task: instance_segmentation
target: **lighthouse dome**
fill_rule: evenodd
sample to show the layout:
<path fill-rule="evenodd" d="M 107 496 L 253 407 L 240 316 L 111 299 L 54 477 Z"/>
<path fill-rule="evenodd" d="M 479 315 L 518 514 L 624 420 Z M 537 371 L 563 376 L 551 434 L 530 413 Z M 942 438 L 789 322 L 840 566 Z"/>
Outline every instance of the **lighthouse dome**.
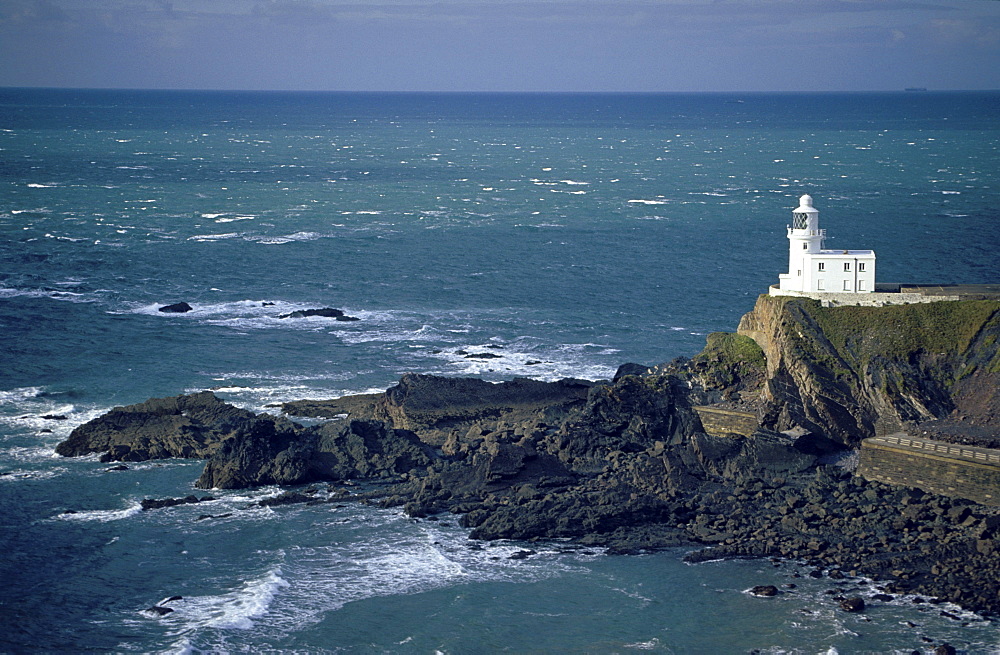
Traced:
<path fill-rule="evenodd" d="M 813 206 L 813 200 L 811 196 L 807 194 L 800 196 L 799 207 L 793 211 L 797 213 L 802 212 L 818 212 Z"/>

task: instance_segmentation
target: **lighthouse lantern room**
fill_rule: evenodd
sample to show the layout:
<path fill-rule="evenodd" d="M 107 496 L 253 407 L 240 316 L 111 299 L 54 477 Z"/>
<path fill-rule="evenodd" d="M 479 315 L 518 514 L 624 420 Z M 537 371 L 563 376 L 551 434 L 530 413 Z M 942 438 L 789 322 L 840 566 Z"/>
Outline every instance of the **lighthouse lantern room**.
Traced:
<path fill-rule="evenodd" d="M 787 237 L 789 241 L 789 272 L 779 276 L 779 291 L 790 291 L 802 293 L 869 293 L 875 290 L 875 253 L 871 250 L 829 250 L 823 248 L 826 231 L 819 228 L 818 211 L 814 208 L 811 196 L 803 194 L 797 208 L 793 210 L 792 225 L 787 228 Z"/>

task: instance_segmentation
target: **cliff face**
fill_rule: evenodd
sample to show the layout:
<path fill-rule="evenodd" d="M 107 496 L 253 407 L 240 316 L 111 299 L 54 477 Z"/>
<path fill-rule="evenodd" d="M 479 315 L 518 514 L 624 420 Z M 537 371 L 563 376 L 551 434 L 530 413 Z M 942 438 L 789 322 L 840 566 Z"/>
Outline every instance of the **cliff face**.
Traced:
<path fill-rule="evenodd" d="M 766 373 L 759 389 L 759 413 L 764 427 L 781 431 L 799 426 L 849 446 L 856 446 L 864 438 L 937 419 L 946 419 L 958 409 L 968 424 L 999 427 L 997 381 L 1000 374 L 1000 301 L 961 301 L 880 307 L 821 307 L 819 302 L 807 299 L 761 296 L 753 310 L 742 318 L 737 333 L 754 339 L 766 356 Z"/>

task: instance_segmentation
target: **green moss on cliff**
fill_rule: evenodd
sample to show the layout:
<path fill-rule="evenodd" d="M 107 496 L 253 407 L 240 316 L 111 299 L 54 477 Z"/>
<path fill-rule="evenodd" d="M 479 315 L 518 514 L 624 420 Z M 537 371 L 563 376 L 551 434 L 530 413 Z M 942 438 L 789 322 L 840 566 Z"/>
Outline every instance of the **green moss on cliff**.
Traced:
<path fill-rule="evenodd" d="M 874 357 L 905 361 L 919 353 L 950 356 L 965 355 L 976 336 L 989 324 L 996 321 L 1000 303 L 995 301 L 958 301 L 879 307 L 822 307 L 816 301 L 806 301 L 801 305 L 821 328 L 824 335 L 842 356 L 849 359 L 851 363 L 862 368 Z"/>
<path fill-rule="evenodd" d="M 765 364 L 765 357 L 763 351 L 753 339 L 745 336 L 733 333 L 716 332 L 708 335 L 705 348 L 695 359 L 718 361 L 731 364 L 743 363 L 762 368 Z"/>

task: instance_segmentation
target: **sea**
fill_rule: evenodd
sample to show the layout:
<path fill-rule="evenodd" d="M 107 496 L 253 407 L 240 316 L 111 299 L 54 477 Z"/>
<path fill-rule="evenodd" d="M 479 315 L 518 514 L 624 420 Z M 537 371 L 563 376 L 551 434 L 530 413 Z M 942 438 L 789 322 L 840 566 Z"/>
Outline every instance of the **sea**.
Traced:
<path fill-rule="evenodd" d="M 878 580 L 814 578 L 803 563 L 747 560 L 685 564 L 682 549 L 621 557 L 563 542 L 474 542 L 453 516 L 414 520 L 401 511 L 354 503 L 260 507 L 285 489 L 194 490 L 203 462 L 174 460 L 134 463 L 120 471 L 91 457 L 64 459 L 53 450 L 76 427 L 116 406 L 209 389 L 236 406 L 275 413 L 274 403 L 385 390 L 407 372 L 501 380 L 607 379 L 626 361 L 650 365 L 696 354 L 711 331 L 729 331 L 788 266 L 786 227 L 801 194 L 812 195 L 831 248 L 874 248 L 879 282 L 997 283 L 1000 268 L 1000 92 L 605 94 L 287 93 L 37 89 L 0 90 L 0 652 L 243 653 L 925 653 L 946 641 L 967 653 L 1000 653 L 1000 625 L 994 620 L 912 595 L 877 601 Z M 194 494 L 215 497 L 203 503 L 142 512 L 140 500 Z M 310 308 L 338 308 L 359 321 L 279 316 Z M 839 592 L 869 599 L 864 614 L 846 614 L 831 598 Z M 748 589 L 772 583 L 782 591 L 774 598 L 757 598 Z M 189 302 L 188 313 L 160 313 L 160 306 Z"/>

